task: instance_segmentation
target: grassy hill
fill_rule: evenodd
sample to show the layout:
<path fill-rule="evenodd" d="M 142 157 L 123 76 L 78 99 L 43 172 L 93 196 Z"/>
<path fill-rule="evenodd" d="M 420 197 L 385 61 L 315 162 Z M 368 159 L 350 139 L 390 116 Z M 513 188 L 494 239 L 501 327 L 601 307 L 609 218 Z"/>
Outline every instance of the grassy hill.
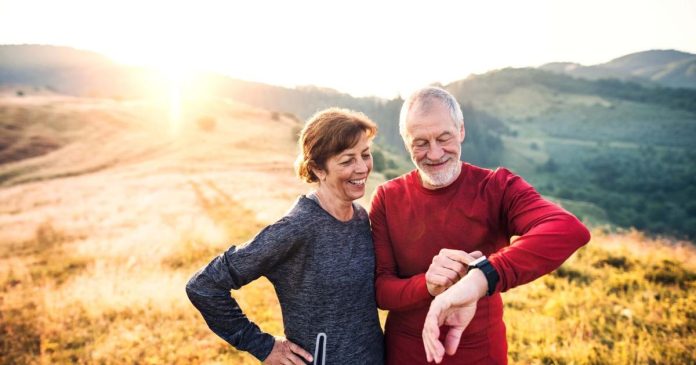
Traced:
<path fill-rule="evenodd" d="M 505 135 L 494 133 L 501 140 L 498 164 L 509 166 L 530 181 L 546 196 L 567 201 L 573 212 L 590 221 L 600 221 L 604 216 L 607 222 L 624 227 L 636 227 L 654 233 L 696 238 L 696 156 L 690 146 L 696 138 L 696 92 L 683 89 L 652 88 L 626 82 L 606 80 L 595 81 L 579 80 L 534 69 L 506 69 L 446 85 L 461 100 L 467 100 L 472 107 L 502 121 L 512 133 Z"/>
<path fill-rule="evenodd" d="M 0 314 L 0 364 L 45 363 L 191 363 L 217 360 L 235 363 L 244 359 L 211 336 L 201 319 L 189 303 L 183 289 L 187 278 L 200 266 L 234 242 L 244 242 L 266 222 L 276 219 L 289 207 L 295 196 L 308 188 L 292 176 L 297 121 L 222 99 L 200 100 L 189 105 L 176 129 L 171 125 L 168 107 L 155 101 L 122 102 L 57 96 L 41 98 L 4 97 L 0 99 L 1 131 L 13 133 L 12 160 L 0 165 Z M 244 295 L 268 303 L 262 306 L 246 305 L 247 310 L 275 330 L 280 316 L 270 283 L 261 281 L 243 290 Z M 36 147 L 35 140 L 51 140 L 51 149 Z"/>
<path fill-rule="evenodd" d="M 280 217 L 298 195 L 310 189 L 292 175 L 297 124 L 294 118 L 221 98 L 186 100 L 178 117 L 162 101 L 142 99 L 126 101 L 49 95 L 38 97 L 0 96 L 0 131 L 11 144 L 3 144 L 4 163 L 0 164 L 0 315 L 0 364 L 60 363 L 255 364 L 253 357 L 233 350 L 209 331 L 184 294 L 184 284 L 190 275 L 231 244 L 239 244 L 251 238 L 262 226 Z M 690 363 L 695 349 L 696 309 L 696 253 L 692 245 L 650 239 L 637 232 L 611 233 L 595 230 L 592 241 L 557 272 L 504 295 L 512 364 Z M 271 284 L 263 278 L 233 294 L 248 315 L 266 331 L 282 335 L 281 314 Z M 368 184 L 371 189 L 384 178 L 374 173 Z"/>
<path fill-rule="evenodd" d="M 467 139 L 463 146 L 463 160 L 492 169 L 503 164 L 532 182 L 544 195 L 559 202 L 587 222 L 627 228 L 635 227 L 652 234 L 669 235 L 679 238 L 696 239 L 696 156 L 690 147 L 696 139 L 696 90 L 664 87 L 644 80 L 639 83 L 621 80 L 627 72 L 646 72 L 689 60 L 696 56 L 684 52 L 652 50 L 625 56 L 602 65 L 605 79 L 584 79 L 539 69 L 504 69 L 473 76 L 443 86 L 456 95 L 462 105 L 467 127 Z M 171 81 L 154 71 L 116 65 L 90 52 L 46 46 L 0 46 L 0 85 L 12 86 L 12 93 L 34 96 L 51 90 L 76 96 L 98 96 L 118 100 L 136 100 L 145 95 L 168 95 Z M 387 177 L 396 176 L 412 168 L 398 132 L 397 121 L 402 99 L 357 98 L 331 89 L 315 87 L 286 88 L 207 74 L 189 78 L 181 88 L 192 95 L 231 99 L 285 118 L 305 119 L 318 110 L 330 106 L 340 106 L 363 111 L 379 124 L 380 130 L 377 140 L 384 162 L 379 170 Z M 29 139 L 0 154 L 0 160 L 9 162 L 14 154 L 23 155 L 28 148 L 38 154 L 55 148 L 57 140 Z M 33 54 L 42 55 L 43 69 L 31 62 L 23 64 Z M 568 66 L 564 64 L 550 67 L 555 72 Z M 13 178 L 0 173 L 0 180 Z M 5 140 L 15 138 L 6 133 Z"/>

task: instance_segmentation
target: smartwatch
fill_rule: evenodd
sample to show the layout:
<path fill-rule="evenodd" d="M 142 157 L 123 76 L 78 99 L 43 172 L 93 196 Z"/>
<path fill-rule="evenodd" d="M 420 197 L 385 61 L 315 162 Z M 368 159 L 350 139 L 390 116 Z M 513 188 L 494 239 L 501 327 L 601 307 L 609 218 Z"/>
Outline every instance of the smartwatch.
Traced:
<path fill-rule="evenodd" d="M 494 291 L 499 280 L 499 276 L 497 272 L 485 256 L 483 256 L 468 264 L 468 269 L 480 269 L 483 273 L 486 278 L 488 285 L 487 296 L 492 295 Z"/>

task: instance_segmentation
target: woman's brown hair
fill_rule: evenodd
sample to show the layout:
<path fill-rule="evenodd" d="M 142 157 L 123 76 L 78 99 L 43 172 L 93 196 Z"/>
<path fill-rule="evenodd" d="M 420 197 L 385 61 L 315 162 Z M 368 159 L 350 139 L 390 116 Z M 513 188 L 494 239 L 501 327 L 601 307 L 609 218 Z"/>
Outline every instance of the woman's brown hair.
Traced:
<path fill-rule="evenodd" d="M 300 151 L 295 164 L 297 175 L 303 180 L 310 183 L 319 181 L 312 169 L 318 169 L 325 170 L 325 164 L 328 159 L 357 144 L 364 132 L 368 138 L 374 138 L 377 132 L 377 125 L 362 113 L 340 108 L 330 108 L 318 112 L 308 120 L 301 132 L 298 144 Z"/>

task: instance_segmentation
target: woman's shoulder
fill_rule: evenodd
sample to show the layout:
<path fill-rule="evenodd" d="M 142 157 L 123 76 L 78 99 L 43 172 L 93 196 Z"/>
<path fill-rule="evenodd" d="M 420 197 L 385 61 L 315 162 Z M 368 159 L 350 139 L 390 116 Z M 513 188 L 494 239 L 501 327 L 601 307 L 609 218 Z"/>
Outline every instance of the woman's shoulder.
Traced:
<path fill-rule="evenodd" d="M 355 214 L 355 219 L 362 221 L 369 221 L 369 218 L 367 210 L 358 203 L 357 202 L 353 202 L 353 207 Z"/>
<path fill-rule="evenodd" d="M 280 245 L 286 245 L 295 246 L 300 243 L 305 242 L 311 234 L 307 231 L 309 226 L 307 222 L 311 221 L 309 214 L 308 209 L 302 201 L 300 197 L 290 209 L 284 215 L 274 222 L 266 226 L 260 231 L 256 235 L 249 243 L 256 242 L 266 247 L 270 242 L 274 248 Z"/>
<path fill-rule="evenodd" d="M 307 220 L 311 220 L 321 213 L 321 209 L 316 202 L 305 195 L 299 195 L 294 204 L 281 220 L 296 222 L 303 222 Z"/>
<path fill-rule="evenodd" d="M 270 226 L 282 230 L 300 230 L 304 231 L 321 216 L 321 208 L 311 199 L 304 195 L 300 195 L 291 207 L 281 218 Z"/>

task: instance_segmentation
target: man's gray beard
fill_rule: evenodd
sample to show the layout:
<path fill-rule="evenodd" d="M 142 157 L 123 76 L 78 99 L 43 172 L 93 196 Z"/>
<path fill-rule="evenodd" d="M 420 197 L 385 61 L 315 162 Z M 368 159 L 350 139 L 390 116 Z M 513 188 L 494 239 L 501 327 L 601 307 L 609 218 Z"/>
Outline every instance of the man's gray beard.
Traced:
<path fill-rule="evenodd" d="M 453 182 L 457 178 L 460 171 L 460 164 L 455 161 L 451 161 L 447 163 L 451 166 L 447 170 L 436 173 L 428 173 L 426 169 L 425 170 L 425 165 L 417 164 L 418 169 L 422 180 L 428 184 L 432 186 L 437 187 L 445 186 Z"/>

